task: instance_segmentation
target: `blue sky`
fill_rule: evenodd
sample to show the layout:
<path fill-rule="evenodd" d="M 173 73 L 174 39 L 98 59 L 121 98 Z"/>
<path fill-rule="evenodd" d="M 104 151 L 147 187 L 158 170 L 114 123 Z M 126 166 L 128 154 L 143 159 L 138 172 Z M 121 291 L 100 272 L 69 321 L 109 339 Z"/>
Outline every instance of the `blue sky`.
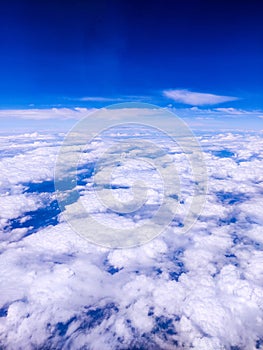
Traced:
<path fill-rule="evenodd" d="M 263 92 L 263 43 L 262 4 L 258 1 L 206 1 L 202 0 L 170 1 L 121 1 L 117 0 L 83 1 L 78 0 L 58 1 L 11 1 L 1 1 L 0 22 L 1 48 L 0 63 L 0 106 L 1 110 L 12 109 L 76 107 L 97 108 L 116 102 L 136 101 L 147 102 L 163 106 L 171 105 L 176 108 L 196 107 L 203 109 L 210 107 L 230 108 L 260 112 L 263 108 L 262 96 Z"/>

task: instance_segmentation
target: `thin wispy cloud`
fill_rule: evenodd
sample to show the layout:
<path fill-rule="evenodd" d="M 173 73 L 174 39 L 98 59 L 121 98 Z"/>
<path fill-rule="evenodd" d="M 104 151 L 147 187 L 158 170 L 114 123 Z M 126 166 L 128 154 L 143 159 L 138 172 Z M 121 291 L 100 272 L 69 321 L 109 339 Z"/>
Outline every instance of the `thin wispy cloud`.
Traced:
<path fill-rule="evenodd" d="M 90 102 L 112 102 L 112 103 L 116 102 L 120 102 L 139 101 L 147 100 L 152 99 L 148 96 L 134 95 L 121 95 L 123 96 L 115 97 L 95 96 L 88 96 L 72 98 L 67 98 L 67 99 L 75 101 Z"/>
<path fill-rule="evenodd" d="M 164 90 L 163 93 L 164 96 L 175 101 L 176 102 L 194 106 L 211 105 L 219 104 L 225 102 L 233 101 L 238 99 L 237 97 L 229 96 L 218 95 L 207 93 L 203 93 L 190 91 L 186 89 L 176 89 L 174 90 Z"/>
<path fill-rule="evenodd" d="M 116 98 L 95 96 L 84 96 L 86 97 L 82 97 L 73 99 L 74 100 L 80 101 L 103 102 L 108 102 L 119 101 L 123 101 L 123 98 L 117 97 Z"/>
<path fill-rule="evenodd" d="M 262 110 L 246 109 L 241 109 L 232 107 L 222 108 L 204 108 L 193 107 L 189 108 L 182 108 L 179 110 L 190 110 L 193 114 L 195 113 L 208 114 L 217 116 L 238 117 L 257 117 L 261 118 L 263 112 Z"/>
<path fill-rule="evenodd" d="M 44 120 L 55 119 L 63 120 L 68 119 L 74 119 L 78 120 L 84 117 L 96 109 L 90 108 L 92 109 L 84 108 L 77 107 L 72 109 L 68 108 L 59 108 L 37 109 L 18 109 L 0 110 L 0 119 L 5 118 L 9 119 L 13 118 L 18 119 Z"/>
<path fill-rule="evenodd" d="M 228 108 L 214 108 L 215 111 L 221 112 L 226 114 L 235 115 L 249 115 L 254 114 L 252 115 L 257 115 L 262 113 L 262 111 L 256 110 L 250 110 L 238 109 L 230 107 Z"/>

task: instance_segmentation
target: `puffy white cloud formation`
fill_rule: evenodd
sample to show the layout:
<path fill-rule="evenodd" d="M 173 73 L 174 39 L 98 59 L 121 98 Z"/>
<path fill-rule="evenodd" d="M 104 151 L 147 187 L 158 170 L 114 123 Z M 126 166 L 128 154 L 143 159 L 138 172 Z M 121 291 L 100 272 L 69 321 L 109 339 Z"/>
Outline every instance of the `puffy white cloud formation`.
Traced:
<path fill-rule="evenodd" d="M 1 193 L 0 202 L 2 223 L 0 263 L 1 267 L 0 284 L 0 347 L 10 349 L 128 349 L 194 349 L 199 350 L 240 349 L 244 350 L 261 349 L 263 342 L 263 215 L 261 210 L 263 193 L 263 134 L 223 134 L 202 134 L 199 138 L 204 151 L 209 175 L 208 190 L 206 205 L 196 224 L 185 234 L 179 235 L 175 221 L 167 231 L 147 244 L 131 249 L 108 249 L 90 244 L 74 232 L 52 205 L 55 200 L 52 185 L 53 169 L 61 137 L 49 135 L 27 135 L 0 138 L 1 151 L 0 168 Z M 84 201 L 89 189 L 89 177 L 80 166 L 79 190 Z M 97 158 L 96 148 L 103 147 L 103 141 L 97 140 L 90 151 L 88 159 L 92 162 Z M 188 180 L 183 185 L 184 198 L 181 202 L 182 212 L 190 193 Z M 174 151 L 179 166 L 183 159 Z M 100 215 L 105 218 L 108 212 L 101 210 Z M 94 206 L 93 211 L 99 215 L 99 211 Z M 131 218 L 121 217 L 125 221 Z"/>

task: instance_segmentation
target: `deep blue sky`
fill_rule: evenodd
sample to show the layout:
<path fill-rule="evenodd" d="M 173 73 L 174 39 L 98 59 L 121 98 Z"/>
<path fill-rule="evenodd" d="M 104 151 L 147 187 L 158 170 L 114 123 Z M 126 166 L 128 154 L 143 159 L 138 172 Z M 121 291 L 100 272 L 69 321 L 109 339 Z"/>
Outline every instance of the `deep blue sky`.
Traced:
<path fill-rule="evenodd" d="M 162 97 L 162 91 L 166 89 L 188 89 L 195 91 L 241 97 L 240 101 L 230 102 L 233 107 L 258 109 L 263 108 L 262 96 L 263 92 L 263 29 L 262 12 L 263 6 L 260 1 L 211 0 L 135 1 L 88 0 L 56 1 L 38 0 L 32 1 L 24 0 L 18 1 L 2 0 L 0 15 L 0 36 L 1 40 L 0 71 L 0 108 L 16 108 L 62 106 L 100 106 L 110 102 L 86 101 L 77 101 L 83 97 L 100 97 L 115 98 L 129 96 L 150 96 L 140 98 L 146 102 L 169 104 L 169 100 Z"/>

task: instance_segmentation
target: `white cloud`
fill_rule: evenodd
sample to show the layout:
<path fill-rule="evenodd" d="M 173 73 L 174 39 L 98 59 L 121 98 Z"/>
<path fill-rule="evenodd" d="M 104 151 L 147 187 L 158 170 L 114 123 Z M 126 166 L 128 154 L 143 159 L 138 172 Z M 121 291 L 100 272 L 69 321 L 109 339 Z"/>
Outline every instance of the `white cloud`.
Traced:
<path fill-rule="evenodd" d="M 262 111 L 260 110 L 249 110 L 239 109 L 231 107 L 227 108 L 215 108 L 212 110 L 219 112 L 223 114 L 237 116 L 249 116 L 261 118 L 263 117 L 262 115 Z"/>
<path fill-rule="evenodd" d="M 256 349 L 263 339 L 263 288 L 262 284 L 263 268 L 263 243 L 262 234 L 263 216 L 261 208 L 263 192 L 263 137 L 258 134 L 221 133 L 201 136 L 199 139 L 204 150 L 209 174 L 209 190 L 206 207 L 196 225 L 184 235 L 179 235 L 175 226 L 148 244 L 132 249 L 120 249 L 110 250 L 90 244 L 75 233 L 61 217 L 59 224 L 40 229 L 34 234 L 23 238 L 27 231 L 12 230 L 7 241 L 1 243 L 0 263 L 1 267 L 0 282 L 0 346 L 13 350 L 20 348 L 29 349 L 39 348 L 79 349 L 83 348 L 102 349 L 129 349 L 133 348 L 162 349 L 181 348 L 199 350 L 232 349 Z M 53 135 L 26 134 L 18 136 L 0 137 L 1 153 L 10 152 L 10 146 L 17 151 L 1 159 L 1 190 L 6 191 L 0 202 L 4 209 L 2 213 L 7 219 L 22 214 L 27 210 L 36 210 L 39 194 L 28 197 L 21 193 L 21 183 L 51 179 L 59 142 Z M 183 157 L 172 149 L 180 177 L 183 172 Z M 102 140 L 97 140 L 92 150 L 92 161 L 96 158 L 96 149 L 104 146 Z M 184 200 L 190 197 L 189 183 L 185 180 L 183 190 Z M 229 158 L 222 158 L 218 152 L 227 149 L 234 155 Z M 137 167 L 134 172 L 137 177 L 140 171 Z M 182 202 L 182 211 L 186 208 Z M 14 242 L 14 236 L 20 239 Z"/>
<path fill-rule="evenodd" d="M 95 116 L 99 118 L 114 119 L 123 119 L 123 112 L 132 119 L 133 118 L 141 118 L 141 116 L 149 115 L 153 115 L 153 110 L 146 107 L 144 108 L 138 108 L 134 102 L 134 108 L 129 107 L 117 108 L 112 113 L 113 109 L 102 108 L 100 109 L 94 108 L 85 108 L 81 107 L 69 108 L 59 108 L 37 109 L 8 110 L 0 110 L 0 118 L 10 119 L 11 120 L 15 118 L 20 119 L 43 120 L 79 120 L 86 117 L 92 113 L 98 111 L 99 113 Z M 157 108 L 156 110 L 162 110 Z"/>
<path fill-rule="evenodd" d="M 0 119 L 5 118 L 12 119 L 10 118 L 27 119 L 40 120 L 57 119 L 61 120 L 74 119 L 78 120 L 86 116 L 95 109 L 90 109 L 77 107 L 72 109 L 68 108 L 61 108 L 39 109 L 34 109 L 12 110 L 0 110 Z"/>
<path fill-rule="evenodd" d="M 194 106 L 210 105 L 219 104 L 225 102 L 237 100 L 239 99 L 237 97 L 229 96 L 225 96 L 206 93 L 194 92 L 190 91 L 186 89 L 175 89 L 173 90 L 164 90 L 163 93 L 164 96 L 173 100 L 177 102 L 186 104 Z"/>
<path fill-rule="evenodd" d="M 141 122 L 142 118 L 153 116 L 153 110 L 148 108 L 137 108 L 135 103 L 133 108 L 123 108 L 115 109 L 114 112 L 105 108 L 100 109 L 92 108 L 91 109 L 78 107 L 72 108 L 27 109 L 19 110 L 0 110 L 0 120 L 6 120 L 8 124 L 2 131 L 7 130 L 24 130 L 28 131 L 43 130 L 61 130 L 66 131 L 73 126 L 74 122 L 78 121 L 92 114 L 103 124 L 103 120 L 112 120 L 112 122 L 123 121 L 123 112 L 127 118 L 127 121 L 133 122 L 136 121 Z M 257 129 L 260 128 L 259 121 L 263 118 L 261 110 L 251 110 L 237 109 L 232 107 L 226 108 L 201 108 L 196 106 L 188 108 L 174 108 L 170 105 L 169 109 L 183 119 L 186 120 L 190 127 L 197 128 L 211 129 L 215 128 L 220 129 L 234 129 L 238 127 L 238 122 L 239 118 L 250 120 L 251 118 L 258 119 L 257 124 L 251 123 L 250 128 L 254 125 Z M 160 128 L 166 120 L 169 123 L 168 118 L 163 118 L 161 114 L 166 108 L 157 109 L 155 111 L 155 119 L 160 121 Z M 222 120 L 227 118 L 231 118 L 237 121 L 235 125 Z M 247 125 L 239 124 L 239 128 L 247 130 Z M 32 120 L 36 121 L 30 125 L 23 120 Z M 65 120 L 65 123 L 60 122 Z"/>
<path fill-rule="evenodd" d="M 89 101 L 102 102 L 106 102 L 121 101 L 119 102 L 123 101 L 123 98 L 115 98 L 94 96 L 89 96 L 85 97 L 82 97 L 74 99 L 74 100 L 83 101 Z"/>
<path fill-rule="evenodd" d="M 249 112 L 249 111 L 238 109 L 231 107 L 227 108 L 216 108 L 213 110 L 221 112 L 228 114 L 239 115 L 248 114 Z"/>
<path fill-rule="evenodd" d="M 54 163 L 57 155 L 58 149 L 52 145 L 47 146 L 47 145 L 39 143 L 39 144 L 32 143 L 30 148 L 30 145 L 24 145 L 22 149 L 23 149 L 23 153 L 17 154 L 17 150 L 15 148 L 15 154 L 12 156 L 7 156 L 0 159 L 0 189 L 17 184 L 24 182 L 27 183 L 34 181 L 41 181 L 53 178 L 54 167 Z"/>
<path fill-rule="evenodd" d="M 76 98 L 67 98 L 68 100 L 81 101 L 108 102 L 129 102 L 133 101 L 137 102 L 145 100 L 149 100 L 150 98 L 149 96 L 141 95 L 124 95 L 122 96 L 118 97 L 114 97 L 94 96 L 87 96 Z"/>

